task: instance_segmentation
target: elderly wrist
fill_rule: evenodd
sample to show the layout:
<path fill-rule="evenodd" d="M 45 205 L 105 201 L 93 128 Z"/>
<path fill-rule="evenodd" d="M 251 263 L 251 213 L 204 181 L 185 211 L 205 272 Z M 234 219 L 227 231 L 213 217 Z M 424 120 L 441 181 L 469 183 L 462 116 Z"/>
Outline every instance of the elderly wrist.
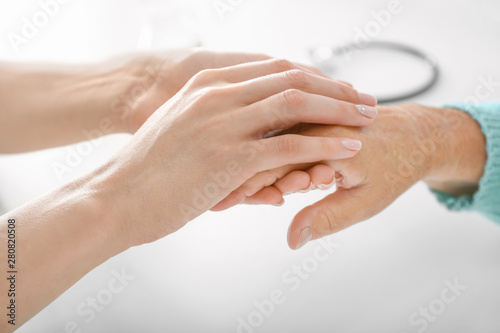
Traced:
<path fill-rule="evenodd" d="M 485 138 L 478 123 L 467 114 L 459 110 L 447 108 L 434 109 L 433 121 L 435 122 L 434 134 L 433 137 L 437 138 L 436 143 L 437 148 L 436 153 L 433 157 L 434 162 L 432 170 L 423 181 L 435 189 L 457 195 L 474 193 L 477 189 L 479 181 L 483 173 L 484 165 L 486 161 Z"/>
<path fill-rule="evenodd" d="M 427 179 L 433 175 L 440 172 L 442 164 L 441 158 L 437 158 L 436 155 L 442 155 L 441 150 L 447 151 L 442 146 L 442 139 L 436 127 L 435 113 L 427 107 L 415 104 L 400 104 L 402 105 L 378 106 L 380 113 L 379 118 L 374 122 L 381 121 L 383 117 L 390 117 L 394 128 L 386 134 L 393 142 L 396 155 L 397 171 L 400 177 L 406 178 L 412 183 Z"/>
<path fill-rule="evenodd" d="M 415 114 L 416 131 L 418 134 L 418 144 L 421 154 L 425 155 L 425 162 L 422 166 L 421 180 L 426 182 L 435 179 L 445 179 L 451 172 L 455 165 L 449 162 L 453 157 L 453 153 L 451 147 L 454 141 L 454 125 L 456 116 L 446 110 L 438 108 L 414 104 L 408 105 L 410 112 Z"/>

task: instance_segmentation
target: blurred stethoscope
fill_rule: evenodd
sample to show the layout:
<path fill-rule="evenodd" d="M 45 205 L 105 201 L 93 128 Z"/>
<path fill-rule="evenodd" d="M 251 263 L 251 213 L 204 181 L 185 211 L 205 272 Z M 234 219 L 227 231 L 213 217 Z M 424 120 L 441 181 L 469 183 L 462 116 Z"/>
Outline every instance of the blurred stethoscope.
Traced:
<path fill-rule="evenodd" d="M 362 42 L 346 44 L 334 47 L 324 46 L 311 48 L 309 52 L 311 63 L 330 76 L 348 80 L 354 75 L 353 82 L 362 85 L 365 92 L 374 94 L 380 103 L 389 103 L 412 98 L 425 92 L 432 88 L 438 80 L 439 70 L 437 63 L 430 55 L 414 47 L 397 42 L 366 40 Z M 167 49 L 197 46 L 201 45 L 195 14 L 190 6 L 179 0 L 166 2 L 159 0 L 137 0 L 140 5 L 143 24 L 141 30 L 137 49 L 148 50 L 153 46 Z M 360 69 L 364 66 L 370 66 L 368 70 L 360 74 Z M 378 56 L 373 56 L 373 51 L 379 51 Z M 402 72 L 406 72 L 406 76 L 401 77 Z M 345 74 L 348 78 L 341 77 Z"/>
<path fill-rule="evenodd" d="M 341 46 L 335 47 L 322 46 L 310 49 L 310 56 L 312 64 L 317 67 L 329 76 L 336 77 L 336 73 L 338 69 L 347 64 L 352 68 L 356 68 L 356 57 L 365 53 L 376 50 L 382 52 L 391 57 L 413 57 L 413 63 L 419 66 L 417 70 L 420 72 L 423 70 L 428 72 L 423 74 L 424 79 L 417 80 L 416 82 L 405 82 L 406 88 L 402 91 L 396 93 L 392 92 L 380 94 L 375 94 L 378 99 L 379 103 L 389 103 L 409 99 L 425 92 L 432 88 L 436 83 L 439 77 L 439 67 L 434 58 L 422 51 L 414 47 L 402 43 L 386 41 L 372 41 L 370 42 L 346 44 Z M 377 60 L 369 59 L 373 68 L 377 67 Z M 399 90 L 397 89 L 388 89 L 391 90 Z"/>

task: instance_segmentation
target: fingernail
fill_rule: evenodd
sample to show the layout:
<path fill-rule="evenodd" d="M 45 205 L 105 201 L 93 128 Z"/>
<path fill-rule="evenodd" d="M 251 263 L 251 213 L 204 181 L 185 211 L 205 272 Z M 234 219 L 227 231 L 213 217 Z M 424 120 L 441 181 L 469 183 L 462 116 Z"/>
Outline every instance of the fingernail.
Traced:
<path fill-rule="evenodd" d="M 284 205 L 285 201 L 284 197 L 281 202 L 277 204 L 272 205 L 274 206 L 279 207 Z"/>
<path fill-rule="evenodd" d="M 333 178 L 333 180 L 328 184 L 319 184 L 317 185 L 318 189 L 325 190 L 331 188 L 335 182 L 335 178 Z"/>
<path fill-rule="evenodd" d="M 363 93 L 358 93 L 359 98 L 362 103 L 364 104 L 373 106 L 377 105 L 377 98 L 372 95 Z"/>
<path fill-rule="evenodd" d="M 295 248 L 296 249 L 298 249 L 302 247 L 309 242 L 312 238 L 312 231 L 310 227 L 307 227 L 303 229 L 300 234 L 299 239 Z"/>
<path fill-rule="evenodd" d="M 342 145 L 349 150 L 353 151 L 357 151 L 361 150 L 362 146 L 362 145 L 361 141 L 357 140 L 347 139 L 345 139 L 341 141 Z"/>
<path fill-rule="evenodd" d="M 370 119 L 373 119 L 377 117 L 378 115 L 378 110 L 374 107 L 369 106 L 365 105 L 356 105 L 356 107 L 361 114 L 366 117 Z"/>
<path fill-rule="evenodd" d="M 309 186 L 307 189 L 301 190 L 300 189 L 299 193 L 308 193 L 312 188 L 313 190 L 313 185 L 311 182 Z"/>

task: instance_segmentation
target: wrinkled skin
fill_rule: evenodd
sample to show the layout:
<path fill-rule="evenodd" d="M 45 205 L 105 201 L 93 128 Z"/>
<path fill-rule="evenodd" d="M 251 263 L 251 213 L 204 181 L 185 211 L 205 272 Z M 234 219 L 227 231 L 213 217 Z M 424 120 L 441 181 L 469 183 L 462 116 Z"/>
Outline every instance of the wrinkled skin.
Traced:
<path fill-rule="evenodd" d="M 280 201 L 284 191 L 295 192 L 308 187 L 310 183 L 317 184 L 317 179 L 327 179 L 334 173 L 338 190 L 316 203 L 304 209 L 297 214 L 289 229 L 288 240 L 290 247 L 298 248 L 304 245 L 307 241 L 331 234 L 376 215 L 417 182 L 423 180 L 435 188 L 455 194 L 471 194 L 476 190 L 486 158 L 484 138 L 477 123 L 464 113 L 458 110 L 433 108 L 408 104 L 408 105 L 385 107 L 379 106 L 379 116 L 372 126 L 360 128 L 337 126 L 311 125 L 302 125 L 289 130 L 304 135 L 333 137 L 344 136 L 359 140 L 364 144 L 361 150 L 354 158 L 334 161 L 324 160 L 322 170 L 310 169 L 311 165 L 290 166 L 261 173 L 250 180 L 215 207 L 224 209 L 238 202 L 255 203 L 275 203 Z M 261 190 L 264 185 L 269 185 L 275 180 L 274 185 Z"/>

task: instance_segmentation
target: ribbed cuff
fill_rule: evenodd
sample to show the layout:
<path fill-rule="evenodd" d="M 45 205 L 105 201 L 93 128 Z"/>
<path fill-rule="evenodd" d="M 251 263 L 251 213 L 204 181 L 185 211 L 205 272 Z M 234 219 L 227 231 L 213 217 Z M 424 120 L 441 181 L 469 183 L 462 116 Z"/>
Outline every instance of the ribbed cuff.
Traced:
<path fill-rule="evenodd" d="M 431 190 L 436 196 L 438 200 L 451 210 L 474 210 L 480 212 L 496 222 L 500 223 L 500 102 L 488 102 L 475 105 L 457 102 L 445 105 L 444 107 L 457 109 L 468 113 L 472 118 L 478 122 L 486 139 L 487 159 L 483 176 L 480 181 L 478 191 L 472 195 L 467 195 L 455 196 L 432 189 Z"/>

